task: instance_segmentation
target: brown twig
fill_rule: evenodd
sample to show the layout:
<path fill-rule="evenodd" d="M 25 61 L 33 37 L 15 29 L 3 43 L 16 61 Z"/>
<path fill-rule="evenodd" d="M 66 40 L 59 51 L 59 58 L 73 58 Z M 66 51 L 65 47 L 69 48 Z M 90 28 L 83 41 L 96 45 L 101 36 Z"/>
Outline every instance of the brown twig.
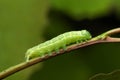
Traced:
<path fill-rule="evenodd" d="M 120 33 L 120 28 L 116 28 L 116 29 L 111 30 L 107 32 L 106 32 L 108 36 L 105 36 L 107 37 L 103 39 L 101 38 L 102 39 L 99 38 L 98 40 L 93 38 L 93 39 L 90 40 L 84 43 L 76 44 L 72 45 L 67 47 L 67 50 L 60 49 L 59 53 L 53 52 L 54 53 L 50 56 L 48 56 L 48 55 L 43 58 L 38 57 L 38 58 L 33 59 L 27 62 L 24 62 L 15 66 L 12 67 L 5 70 L 0 73 L 0 80 L 5 78 L 19 71 L 31 66 L 38 63 L 53 57 L 56 56 L 63 54 L 66 52 L 71 52 L 69 51 L 75 50 L 79 48 L 94 44 L 108 42 L 120 42 L 120 38 L 115 38 L 109 37 L 109 35 L 117 33 Z"/>
<path fill-rule="evenodd" d="M 120 33 L 120 28 L 115 28 L 117 29 L 113 29 L 106 32 L 103 34 L 110 35 L 108 36 L 118 33 Z"/>

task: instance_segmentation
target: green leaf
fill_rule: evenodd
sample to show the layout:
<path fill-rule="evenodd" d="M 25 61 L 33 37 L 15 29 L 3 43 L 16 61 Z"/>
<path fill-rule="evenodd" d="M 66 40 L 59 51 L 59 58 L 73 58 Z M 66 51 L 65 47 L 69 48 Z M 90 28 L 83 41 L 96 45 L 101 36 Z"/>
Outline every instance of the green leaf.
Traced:
<path fill-rule="evenodd" d="M 110 73 L 107 74 L 101 73 L 94 76 L 90 79 L 88 80 L 120 80 L 120 70 L 115 70 L 117 71 L 114 71 Z"/>

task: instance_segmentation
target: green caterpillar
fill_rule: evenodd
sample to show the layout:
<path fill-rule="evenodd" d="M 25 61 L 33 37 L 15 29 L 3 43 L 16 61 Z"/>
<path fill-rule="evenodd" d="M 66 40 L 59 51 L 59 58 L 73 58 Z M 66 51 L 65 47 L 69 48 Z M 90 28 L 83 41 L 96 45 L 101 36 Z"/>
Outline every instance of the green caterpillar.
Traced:
<path fill-rule="evenodd" d="M 80 43 L 88 40 L 92 38 L 91 34 L 86 30 L 83 30 L 79 31 L 73 31 L 67 32 L 63 34 L 59 35 L 56 37 L 52 39 L 38 45 L 32 48 L 28 49 L 25 56 L 26 56 L 28 62 L 31 58 L 32 59 L 38 57 L 44 58 L 46 55 L 51 55 L 52 53 L 52 52 L 56 51 L 58 54 L 60 48 L 61 49 L 66 49 L 66 45 L 67 46 L 77 43 Z"/>

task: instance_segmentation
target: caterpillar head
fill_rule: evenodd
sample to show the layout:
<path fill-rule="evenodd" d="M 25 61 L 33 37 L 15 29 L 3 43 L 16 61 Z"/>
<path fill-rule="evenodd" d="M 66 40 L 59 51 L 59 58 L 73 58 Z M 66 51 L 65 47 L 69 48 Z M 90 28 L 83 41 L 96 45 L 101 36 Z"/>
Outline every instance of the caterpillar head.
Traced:
<path fill-rule="evenodd" d="M 81 33 L 83 35 L 87 38 L 85 39 L 91 39 L 92 37 L 90 33 L 86 30 L 82 30 Z"/>

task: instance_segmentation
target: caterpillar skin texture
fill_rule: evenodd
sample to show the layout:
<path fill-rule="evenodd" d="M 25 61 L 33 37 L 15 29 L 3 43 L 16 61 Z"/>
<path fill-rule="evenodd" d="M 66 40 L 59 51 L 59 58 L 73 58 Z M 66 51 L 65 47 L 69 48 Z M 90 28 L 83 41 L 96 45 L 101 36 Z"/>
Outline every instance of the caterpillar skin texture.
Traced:
<path fill-rule="evenodd" d="M 59 52 L 59 48 L 60 49 L 64 48 L 65 50 L 66 46 L 72 45 L 70 44 L 80 43 L 85 41 L 91 39 L 92 36 L 91 35 L 87 30 L 82 30 L 80 31 L 73 31 L 67 32 L 57 36 L 57 37 L 54 38 L 38 45 L 34 47 L 27 50 L 26 55 L 27 61 L 29 61 L 31 59 L 38 57 L 44 58 L 45 55 L 51 55 L 53 51 Z"/>

